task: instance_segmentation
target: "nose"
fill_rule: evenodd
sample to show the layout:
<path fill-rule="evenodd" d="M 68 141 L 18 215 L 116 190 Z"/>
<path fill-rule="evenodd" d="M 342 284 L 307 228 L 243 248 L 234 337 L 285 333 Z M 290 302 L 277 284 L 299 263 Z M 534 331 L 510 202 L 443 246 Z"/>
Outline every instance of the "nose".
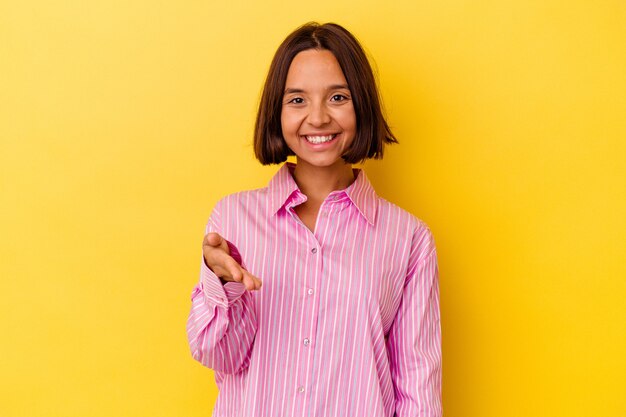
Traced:
<path fill-rule="evenodd" d="M 330 122 L 330 115 L 326 106 L 324 102 L 319 102 L 321 103 L 316 103 L 312 104 L 308 117 L 309 123 L 314 126 L 320 126 L 326 124 Z"/>

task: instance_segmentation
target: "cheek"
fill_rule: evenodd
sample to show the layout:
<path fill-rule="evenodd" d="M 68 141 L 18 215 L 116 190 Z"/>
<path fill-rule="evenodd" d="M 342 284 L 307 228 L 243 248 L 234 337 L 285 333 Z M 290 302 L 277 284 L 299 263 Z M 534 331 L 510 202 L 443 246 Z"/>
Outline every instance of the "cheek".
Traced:
<path fill-rule="evenodd" d="M 284 134 L 295 134 L 299 127 L 299 118 L 292 114 L 286 113 L 281 113 L 281 126 Z"/>
<path fill-rule="evenodd" d="M 286 134 L 289 130 L 289 125 L 288 118 L 283 114 L 281 114 L 281 127 L 283 134 Z"/>
<path fill-rule="evenodd" d="M 338 115 L 338 116 L 342 122 L 346 129 L 354 129 L 356 126 L 356 114 L 353 107 L 349 107 L 349 108 L 342 109 L 342 111 L 340 115 Z"/>

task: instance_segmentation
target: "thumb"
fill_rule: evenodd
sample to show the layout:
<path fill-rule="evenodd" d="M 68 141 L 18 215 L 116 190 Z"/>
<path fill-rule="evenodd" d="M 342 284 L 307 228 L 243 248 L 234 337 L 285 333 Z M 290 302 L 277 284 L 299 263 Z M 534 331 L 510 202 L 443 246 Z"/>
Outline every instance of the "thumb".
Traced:
<path fill-rule="evenodd" d="M 218 233 L 214 232 L 211 232 L 206 235 L 206 243 L 212 246 L 217 247 L 221 244 L 223 239 Z"/>
<path fill-rule="evenodd" d="M 207 233 L 206 240 L 207 244 L 214 247 L 218 248 L 222 247 L 221 248 L 226 251 L 226 253 L 230 255 L 230 251 L 228 245 L 226 241 L 221 235 L 216 232 L 212 232 L 208 234 Z"/>

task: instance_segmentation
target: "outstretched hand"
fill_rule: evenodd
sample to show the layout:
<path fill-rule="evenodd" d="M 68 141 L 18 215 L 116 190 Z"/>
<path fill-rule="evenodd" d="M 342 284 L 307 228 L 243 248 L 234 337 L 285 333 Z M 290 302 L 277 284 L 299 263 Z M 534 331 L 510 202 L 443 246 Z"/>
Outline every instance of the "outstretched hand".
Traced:
<path fill-rule="evenodd" d="M 215 232 L 211 232 L 204 236 L 203 247 L 204 263 L 224 282 L 242 282 L 245 286 L 247 290 L 259 290 L 262 284 L 261 280 L 244 269 L 230 254 L 228 244 L 224 238 Z"/>

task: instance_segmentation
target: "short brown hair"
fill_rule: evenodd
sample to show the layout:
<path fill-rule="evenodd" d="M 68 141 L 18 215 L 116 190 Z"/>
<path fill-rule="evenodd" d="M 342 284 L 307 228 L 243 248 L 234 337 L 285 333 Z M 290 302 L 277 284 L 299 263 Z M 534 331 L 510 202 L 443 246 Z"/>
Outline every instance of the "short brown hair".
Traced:
<path fill-rule="evenodd" d="M 389 127 L 383 115 L 379 94 L 371 66 L 358 40 L 348 31 L 340 25 L 333 23 L 320 24 L 316 22 L 308 22 L 295 30 L 284 40 L 277 50 L 271 63 L 262 94 L 255 124 L 254 139 L 255 156 L 263 165 L 276 164 L 286 161 L 288 155 L 294 155 L 293 151 L 288 147 L 282 135 L 281 118 L 282 102 L 288 71 L 294 57 L 302 51 L 312 49 L 328 50 L 333 53 L 343 72 L 352 96 L 356 116 L 357 130 L 354 140 L 342 157 L 348 163 L 357 163 L 369 158 L 382 159 L 384 144 L 399 143 Z"/>

